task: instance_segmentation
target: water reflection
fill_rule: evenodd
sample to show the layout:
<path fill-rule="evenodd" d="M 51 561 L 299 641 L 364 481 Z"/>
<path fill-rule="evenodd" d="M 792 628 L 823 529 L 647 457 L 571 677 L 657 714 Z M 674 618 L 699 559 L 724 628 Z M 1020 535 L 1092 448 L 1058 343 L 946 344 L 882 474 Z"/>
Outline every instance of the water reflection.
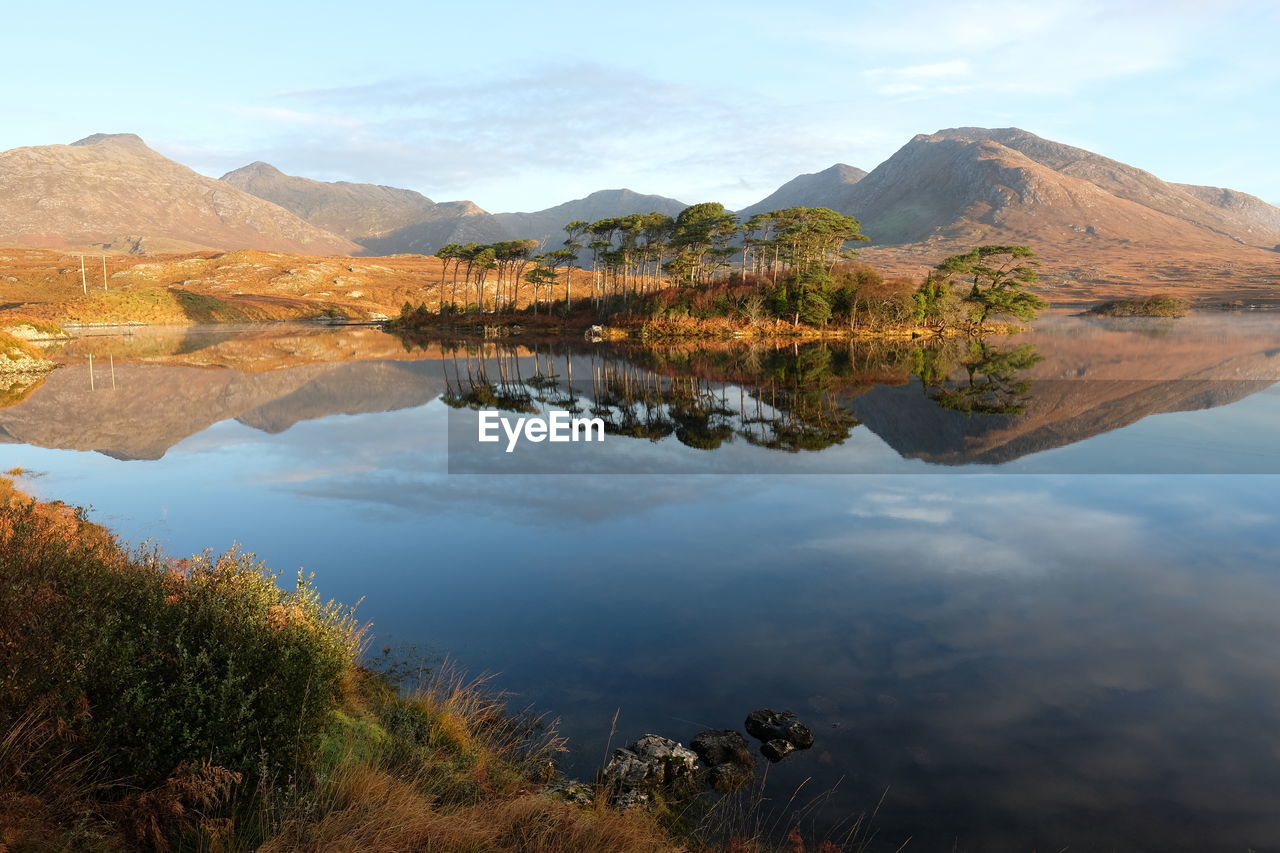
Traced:
<path fill-rule="evenodd" d="M 153 535 L 178 554 L 241 541 L 283 572 L 314 569 L 325 594 L 363 604 L 380 638 L 437 648 L 565 720 L 581 774 L 592 772 L 620 707 L 618 739 L 651 731 L 685 740 L 702 726 L 733 727 L 756 706 L 792 707 L 817 730 L 818 746 L 770 769 L 768 795 L 784 805 L 794 789 L 838 791 L 821 814 L 833 820 L 881 801 L 875 850 L 999 850 L 1277 850 L 1280 826 L 1272 795 L 1280 781 L 1280 679 L 1276 671 L 1280 492 L 1269 476 L 781 477 L 453 477 L 445 475 L 445 421 L 483 402 L 608 412 L 612 453 L 685 470 L 765 456 L 792 470 L 821 472 L 856 461 L 869 468 L 988 471 L 1036 460 L 1056 472 L 1098 466 L 1267 470 L 1280 417 L 1275 325 L 1194 323 L 1167 330 L 1069 320 L 982 351 L 907 346 L 674 348 L 664 350 L 434 343 L 408 350 L 389 337 L 305 331 L 290 339 L 259 329 L 204 345 L 189 331 L 178 353 L 152 342 L 134 356 L 78 340 L 59 356 L 67 365 L 0 415 L 13 443 L 0 447 L 0 470 L 20 464 L 47 474 L 27 484 L 45 496 L 98 507 L 94 515 L 134 541 Z M 807 453 L 769 450 L 778 424 L 828 428 L 844 440 Z M 971 412 L 940 406 L 939 390 L 971 388 L 978 404 L 1020 411 Z M 37 443 L 149 456 L 153 462 L 39 448 Z M 724 434 L 712 453 L 679 439 L 687 421 L 691 444 Z M 1044 360 L 1008 355 L 1027 342 Z"/>
<path fill-rule="evenodd" d="M 1016 466 L 1018 470 L 1180 470 L 1235 471 L 1280 470 L 1280 461 L 1261 434 L 1216 447 L 1213 432 L 1182 430 L 1177 439 L 1211 442 L 1177 459 L 1146 438 L 1139 453 L 1092 441 L 1157 414 L 1217 408 L 1252 396 L 1280 377 L 1274 318 L 1206 318 L 1170 330 L 1059 317 L 1018 340 L 658 347 L 571 344 L 509 345 L 493 342 L 404 342 L 373 329 L 148 330 L 130 336 L 91 336 L 62 345 L 56 357 L 65 365 L 40 383 L 8 387 L 0 407 L 0 440 L 101 452 L 120 459 L 158 459 L 179 442 L 230 418 L 271 433 L 337 414 L 397 411 L 441 402 L 458 413 L 449 420 L 463 441 L 450 455 L 451 470 L 565 471 L 892 472 L 942 466 Z M 475 452 L 474 410 L 489 406 L 525 414 L 557 408 L 604 418 L 609 436 L 641 441 L 567 459 L 552 452 L 494 459 Z M 1071 460 L 1043 453 L 1073 446 Z"/>

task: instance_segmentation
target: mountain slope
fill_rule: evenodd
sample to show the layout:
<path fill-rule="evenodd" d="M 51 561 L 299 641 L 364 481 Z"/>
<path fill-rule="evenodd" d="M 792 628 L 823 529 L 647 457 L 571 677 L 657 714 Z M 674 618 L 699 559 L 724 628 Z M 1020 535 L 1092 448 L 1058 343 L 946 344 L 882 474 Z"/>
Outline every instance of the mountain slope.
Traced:
<path fill-rule="evenodd" d="M 0 246 L 84 247 L 96 244 L 136 251 L 164 251 L 247 248 L 313 254 L 342 254 L 357 250 L 355 243 L 305 222 L 286 210 L 222 182 L 204 176 L 153 151 L 134 134 L 96 134 L 72 144 L 16 148 L 0 154 Z"/>
<path fill-rule="evenodd" d="M 378 185 L 341 182 L 328 183 L 285 174 L 269 164 L 259 161 L 223 175 L 221 180 L 255 196 L 284 207 L 306 221 L 357 242 L 370 237 L 379 237 L 397 229 L 431 218 L 436 203 L 414 191 Z"/>
<path fill-rule="evenodd" d="M 494 216 L 515 239 L 545 240 L 549 248 L 558 248 L 564 238 L 563 227 L 571 221 L 580 220 L 592 222 L 602 219 L 638 213 L 660 212 L 675 217 L 688 206 L 684 202 L 662 196 L 642 194 L 626 189 L 596 191 L 585 198 L 571 201 L 541 211 L 520 213 L 501 213 Z"/>
<path fill-rule="evenodd" d="M 1280 208 L 1273 206 L 1250 194 L 1224 188 L 1181 184 L 1174 185 L 1203 202 L 1229 212 L 1243 234 L 1239 233 L 1235 235 L 1244 241 L 1263 246 L 1280 234 Z M 1256 231 L 1259 235 L 1256 241 L 1250 239 Z M 1280 242 L 1271 248 L 1280 249 Z"/>
<path fill-rule="evenodd" d="M 251 194 L 284 207 L 308 222 L 348 238 L 363 246 L 366 254 L 432 253 L 449 242 L 491 242 L 508 238 L 504 229 L 485 211 L 469 201 L 438 203 L 415 191 L 379 185 L 343 182 L 324 182 L 285 174 L 269 164 L 257 162 L 223 175 L 222 180 Z"/>
<path fill-rule="evenodd" d="M 784 184 L 768 197 L 739 211 L 739 216 L 745 219 L 755 214 L 797 206 L 833 208 L 842 203 L 848 187 L 864 178 L 868 173 L 861 169 L 838 163 L 820 172 L 800 175 Z"/>
<path fill-rule="evenodd" d="M 1233 245 L 1270 248 L 1280 241 L 1280 227 L 1270 223 L 1268 209 L 1280 217 L 1280 212 L 1253 197 L 1238 198 L 1203 188 L 1193 190 L 1163 181 L 1146 172 L 1089 152 L 1047 140 L 1018 129 L 957 128 L 916 137 L 863 179 L 845 189 L 835 208 L 861 219 L 864 232 L 877 244 L 904 244 L 939 238 L 954 242 L 1000 242 L 1121 244 L 1205 252 L 1229 251 Z"/>

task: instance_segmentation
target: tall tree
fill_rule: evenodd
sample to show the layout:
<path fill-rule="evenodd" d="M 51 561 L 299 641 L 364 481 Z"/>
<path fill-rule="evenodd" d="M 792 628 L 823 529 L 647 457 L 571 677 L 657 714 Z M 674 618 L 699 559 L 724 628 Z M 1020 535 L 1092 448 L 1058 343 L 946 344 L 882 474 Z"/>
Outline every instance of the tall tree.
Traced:
<path fill-rule="evenodd" d="M 953 278 L 971 282 L 970 290 L 963 300 L 972 307 L 975 321 L 980 329 L 990 316 L 1009 316 L 1025 320 L 1034 318 L 1047 303 L 1029 289 L 1036 286 L 1038 262 L 1034 251 L 1026 245 L 985 245 L 974 248 L 970 253 L 951 256 L 936 267 L 938 277 L 943 281 Z"/>

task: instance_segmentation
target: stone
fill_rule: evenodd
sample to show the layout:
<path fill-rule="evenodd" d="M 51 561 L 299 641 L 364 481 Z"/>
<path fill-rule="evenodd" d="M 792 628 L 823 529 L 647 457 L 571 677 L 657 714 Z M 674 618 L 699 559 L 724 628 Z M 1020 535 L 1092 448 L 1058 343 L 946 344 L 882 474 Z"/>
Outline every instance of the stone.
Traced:
<path fill-rule="evenodd" d="M 705 730 L 694 737 L 690 744 L 691 748 L 708 768 L 708 781 L 714 788 L 724 791 L 734 790 L 745 786 L 754 780 L 756 760 L 745 737 L 734 730 Z"/>
<path fill-rule="evenodd" d="M 778 762 L 797 748 L 790 742 L 781 738 L 777 738 L 766 741 L 762 746 L 760 751 L 772 762 Z"/>
<path fill-rule="evenodd" d="M 695 753 L 675 741 L 655 735 L 648 734 L 625 748 L 617 749 L 603 771 L 603 779 L 607 784 L 624 791 L 629 789 L 669 787 L 682 780 L 693 778 L 698 768 L 698 759 Z"/>
<path fill-rule="evenodd" d="M 568 802 L 581 807 L 589 807 L 595 804 L 595 791 L 593 787 L 582 782 L 571 780 L 557 780 L 546 787 L 546 792 L 559 797 Z"/>
<path fill-rule="evenodd" d="M 777 711 L 770 709 L 761 709 L 750 713 L 745 720 L 744 726 L 749 734 L 767 744 L 776 741 L 786 742 L 791 748 L 783 750 L 776 748 L 766 751 L 762 746 L 762 752 L 774 762 L 795 749 L 808 749 L 814 744 L 814 737 L 811 729 L 799 721 L 792 711 Z M 771 753 L 780 753 L 777 758 L 771 757 Z"/>

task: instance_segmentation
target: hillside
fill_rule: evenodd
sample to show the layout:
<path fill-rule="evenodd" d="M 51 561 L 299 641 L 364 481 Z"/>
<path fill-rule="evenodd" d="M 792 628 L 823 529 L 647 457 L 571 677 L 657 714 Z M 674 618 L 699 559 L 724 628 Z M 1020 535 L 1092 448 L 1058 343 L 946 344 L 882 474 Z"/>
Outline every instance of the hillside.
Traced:
<path fill-rule="evenodd" d="M 580 220 L 590 222 L 637 213 L 660 212 L 675 217 L 689 205 L 663 196 L 642 194 L 626 189 L 596 191 L 584 198 L 571 201 L 537 212 L 495 214 L 495 218 L 514 238 L 545 241 L 550 248 L 558 248 L 564 237 L 563 227 L 571 221 Z"/>
<path fill-rule="evenodd" d="M 449 242 L 491 242 L 507 238 L 506 232 L 493 216 L 470 201 L 437 203 L 415 191 L 379 185 L 344 182 L 325 182 L 285 174 L 269 164 L 257 162 L 225 174 L 221 180 L 257 197 L 277 204 L 316 226 L 348 238 L 363 247 L 365 254 L 432 253 Z"/>
<path fill-rule="evenodd" d="M 443 265 L 437 258 L 410 254 L 383 258 L 339 258 L 243 250 L 223 253 L 204 252 L 168 255 L 117 255 L 90 259 L 87 271 L 88 293 L 83 289 L 79 257 L 49 250 L 11 248 L 0 252 L 0 314 L 12 313 L 58 323 L 118 323 L 187 324 L 211 322 L 252 322 L 333 317 L 363 320 L 396 315 L 404 303 L 437 305 L 445 279 Z M 575 295 L 589 291 L 589 275 L 575 272 L 572 287 Z M 497 281 L 492 273 L 487 280 L 487 298 L 492 298 Z M 521 299 L 529 298 L 528 285 L 521 288 Z"/>
<path fill-rule="evenodd" d="M 114 252 L 153 252 L 248 248 L 322 255 L 345 254 L 358 250 L 355 243 L 306 222 L 286 210 L 222 182 L 204 176 L 153 151 L 134 134 L 96 134 L 72 144 L 16 148 L 0 154 L 0 245 L 63 248 L 105 247 Z"/>
<path fill-rule="evenodd" d="M 836 209 L 843 204 L 848 187 L 864 178 L 868 173 L 861 169 L 838 163 L 820 172 L 800 175 L 784 184 L 766 198 L 739 211 L 739 216 L 744 219 L 759 213 L 799 206 L 812 207 L 826 207 Z"/>
<path fill-rule="evenodd" d="M 1280 266 L 1272 249 L 1280 241 L 1279 210 L 1243 193 L 1167 183 L 1145 171 L 1016 129 L 959 128 L 916 137 L 860 181 L 846 187 L 836 209 L 858 218 L 873 244 L 860 252 L 866 260 L 894 274 L 919 275 L 940 257 L 984 243 L 1030 244 L 1045 259 L 1050 298 L 1068 301 L 1129 294 L 1138 284 L 1150 289 L 1205 291 L 1210 280 L 1260 286 L 1264 298 L 1275 298 Z"/>
<path fill-rule="evenodd" d="M 1083 235 L 1098 243 L 1122 243 L 1205 251 L 1248 245 L 1270 248 L 1280 239 L 1280 228 L 1268 228 L 1262 219 L 1207 202 L 1144 171 L 1088 152 L 1045 140 L 1018 129 L 961 128 L 917 136 L 865 178 L 845 190 L 837 208 L 859 218 L 874 243 L 896 245 L 949 236 L 974 242 L 1064 241 Z"/>

